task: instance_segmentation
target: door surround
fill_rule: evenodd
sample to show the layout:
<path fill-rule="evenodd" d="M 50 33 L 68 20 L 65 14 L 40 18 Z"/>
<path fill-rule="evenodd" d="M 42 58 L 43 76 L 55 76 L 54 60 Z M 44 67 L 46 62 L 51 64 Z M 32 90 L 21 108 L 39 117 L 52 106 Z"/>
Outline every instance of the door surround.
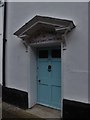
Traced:
<path fill-rule="evenodd" d="M 37 71 L 37 48 L 41 48 L 42 46 L 41 44 L 41 47 L 39 46 L 40 47 L 36 46 L 38 47 L 32 46 L 31 47 L 30 45 L 28 54 L 30 57 L 29 56 L 30 62 L 30 66 L 28 66 L 28 71 L 29 69 L 30 73 L 28 76 L 28 84 L 27 82 L 28 86 L 27 84 L 28 92 L 28 107 L 30 108 L 34 106 L 36 103 L 37 105 L 37 74 L 36 69 Z M 63 104 L 63 87 L 62 76 L 63 68 L 62 70 L 63 64 L 63 62 L 61 62 L 61 86 L 62 86 L 61 89 L 61 110 L 63 109 L 62 105 L 63 106 L 62 102 Z M 56 46 L 57 45 L 54 46 L 53 44 L 52 47 L 57 47 L 61 45 L 61 61 L 62 61 L 63 46 L 62 42 L 61 44 L 60 44 Z M 51 47 L 51 46 L 47 46 L 50 47 Z M 44 49 L 44 46 L 43 47 Z"/>

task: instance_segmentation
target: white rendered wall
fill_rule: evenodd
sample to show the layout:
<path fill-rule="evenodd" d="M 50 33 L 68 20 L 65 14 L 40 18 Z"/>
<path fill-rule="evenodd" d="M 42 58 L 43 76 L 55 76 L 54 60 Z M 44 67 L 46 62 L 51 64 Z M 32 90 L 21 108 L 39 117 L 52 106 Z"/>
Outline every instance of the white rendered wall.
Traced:
<path fill-rule="evenodd" d="M 2 54 L 3 44 L 2 40 L 3 42 L 3 7 L 0 7 L 0 84 L 2 84 Z"/>
<path fill-rule="evenodd" d="M 27 65 L 28 67 L 29 63 L 27 63 L 27 55 L 25 47 L 22 43 L 20 39 L 13 35 L 13 34 L 17 28 L 16 29 L 18 21 L 18 17 L 15 16 L 20 13 L 18 11 L 20 10 L 16 11 L 13 10 L 16 10 L 12 7 L 14 7 L 14 3 L 10 4 L 9 2 L 7 5 L 8 8 L 7 13 L 8 18 L 7 16 L 7 35 L 6 50 L 6 86 L 8 87 L 15 88 L 20 90 L 27 91 L 27 84 L 28 74 Z M 19 23 L 20 25 L 20 22 Z"/>
<path fill-rule="evenodd" d="M 29 73 L 28 74 L 28 91 L 29 95 L 28 93 L 29 97 L 28 95 L 29 99 L 29 107 L 31 107 L 36 104 L 37 100 L 37 78 L 36 80 L 37 72 L 36 74 L 37 68 L 37 61 L 36 63 L 37 55 L 36 48 L 30 47 L 27 49 L 29 50 L 29 54 L 28 54 L 30 58 L 28 62 L 30 63 L 30 66 L 28 66 Z"/>
<path fill-rule="evenodd" d="M 63 58 L 62 63 L 63 61 L 63 80 L 62 78 L 63 86 L 63 94 L 65 99 L 68 99 L 83 102 L 88 102 L 88 4 L 82 3 L 79 4 L 71 6 L 74 8 L 72 9 L 71 10 L 71 15 L 73 12 L 74 19 L 76 26 L 75 30 L 73 30 L 67 38 L 67 50 L 62 53 Z"/>
<path fill-rule="evenodd" d="M 89 19 L 88 17 L 89 22 L 88 23 L 89 28 L 88 31 L 89 29 L 88 34 L 88 38 L 89 36 L 88 41 L 89 39 L 88 44 L 88 48 L 89 46 L 88 51 L 88 57 L 89 57 L 88 61 L 88 65 L 89 69 L 87 70 L 89 70 L 88 75 L 88 100 L 90 104 L 90 13 L 89 15 L 90 11 L 90 3 L 89 1 L 88 7 L 89 7 L 88 11 L 88 15 Z"/>
<path fill-rule="evenodd" d="M 73 20 L 76 26 L 76 28 L 68 35 L 67 40 L 67 47 L 66 45 L 67 50 L 66 51 L 62 51 L 62 70 L 63 98 L 73 100 L 84 102 L 88 103 L 88 3 L 76 3 L 71 2 L 73 3 L 8 3 L 8 20 L 7 35 L 8 33 L 7 40 L 7 51 L 6 68 L 7 66 L 6 73 L 6 83 L 8 87 L 11 87 L 16 88 L 22 90 L 28 91 L 28 94 L 31 90 L 31 94 L 29 94 L 30 105 L 31 106 L 33 105 L 36 100 L 35 95 L 35 89 L 37 88 L 33 88 L 36 83 L 32 84 L 31 83 L 35 82 L 35 76 L 32 76 L 33 71 L 31 71 L 31 73 L 29 68 L 33 69 L 33 65 L 32 62 L 36 63 L 35 62 L 35 59 L 34 52 L 32 52 L 32 56 L 29 52 L 31 53 L 32 49 L 27 53 L 25 52 L 25 48 L 22 43 L 21 40 L 14 36 L 13 33 L 33 17 L 36 15 L 40 15 L 54 17 L 64 19 L 68 19 Z"/>

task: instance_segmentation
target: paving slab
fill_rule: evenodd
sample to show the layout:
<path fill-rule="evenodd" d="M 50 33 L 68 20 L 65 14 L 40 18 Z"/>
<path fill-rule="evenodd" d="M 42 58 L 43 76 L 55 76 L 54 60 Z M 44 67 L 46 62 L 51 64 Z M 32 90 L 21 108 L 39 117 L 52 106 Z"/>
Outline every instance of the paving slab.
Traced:
<path fill-rule="evenodd" d="M 5 118 L 9 118 L 10 119 L 11 118 L 16 119 L 20 118 L 18 119 L 22 118 L 21 119 L 29 120 L 27 119 L 34 120 L 34 119 L 37 120 L 41 120 L 39 119 L 44 120 L 50 120 L 50 118 L 54 120 L 59 120 L 61 118 L 60 111 L 61 110 L 57 110 L 53 109 L 40 105 L 36 105 L 30 109 L 24 110 L 12 105 L 8 104 L 4 102 L 2 104 L 2 117 L 3 119 L 2 120 L 6 119 L 5 120 L 7 119 Z"/>

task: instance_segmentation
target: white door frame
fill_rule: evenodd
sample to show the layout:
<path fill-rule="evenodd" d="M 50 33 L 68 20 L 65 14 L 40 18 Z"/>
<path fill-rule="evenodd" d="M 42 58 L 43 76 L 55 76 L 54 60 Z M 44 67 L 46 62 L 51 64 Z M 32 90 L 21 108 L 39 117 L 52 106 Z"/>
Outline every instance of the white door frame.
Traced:
<path fill-rule="evenodd" d="M 30 65 L 30 67 L 28 67 L 30 72 L 31 72 L 29 76 L 28 77 L 28 83 L 27 81 L 28 85 L 28 100 L 29 106 L 28 107 L 30 108 L 37 103 L 37 93 L 36 89 L 37 91 L 37 74 L 35 69 L 37 68 L 34 66 L 38 66 L 36 64 L 37 61 L 36 60 L 37 55 L 36 52 L 37 47 L 35 46 L 36 47 L 31 46 L 33 47 L 30 46 L 28 51 L 30 51 L 28 53 L 30 57 L 29 61 L 30 59 L 30 61 L 27 62 L 31 62 Z M 63 73 L 63 43 L 61 43 L 61 113 L 62 115 L 63 105 L 63 76 L 64 78 Z M 35 77 L 32 79 L 31 75 L 32 77 L 32 72 L 33 74 L 33 76 L 36 76 L 36 79 Z M 34 65 L 32 62 L 32 61 L 35 63 Z M 35 72 L 36 73 L 33 72 L 34 70 Z M 33 64 L 33 69 L 32 67 Z"/>

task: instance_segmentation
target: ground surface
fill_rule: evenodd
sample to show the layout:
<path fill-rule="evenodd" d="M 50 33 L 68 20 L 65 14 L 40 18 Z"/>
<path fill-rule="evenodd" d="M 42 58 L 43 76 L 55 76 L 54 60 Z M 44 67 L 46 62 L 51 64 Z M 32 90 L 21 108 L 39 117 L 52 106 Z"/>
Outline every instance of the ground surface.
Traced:
<path fill-rule="evenodd" d="M 3 120 L 6 119 L 4 120 L 10 119 L 11 120 L 11 118 L 15 120 L 19 119 L 20 120 L 21 119 L 30 120 L 28 119 L 32 120 L 36 119 L 34 120 L 41 120 L 39 119 L 44 120 L 48 120 L 49 117 L 49 120 L 51 120 L 53 117 L 53 120 L 60 120 L 60 111 L 46 107 L 38 105 L 36 105 L 32 108 L 31 109 L 23 110 L 19 108 L 12 105 L 8 104 L 4 102 L 3 101 L 2 105 L 0 105 L 2 109 L 2 114 L 1 112 Z"/>
<path fill-rule="evenodd" d="M 52 119 L 56 118 L 60 119 L 61 115 L 61 111 L 59 110 L 54 109 L 40 105 L 37 104 L 30 109 L 26 110 L 26 111 L 31 113 L 32 114 L 37 116 L 41 118 L 46 118 L 44 119 L 49 118 L 54 118 Z"/>
<path fill-rule="evenodd" d="M 7 104 L 8 103 L 3 103 L 2 106 L 2 117 L 3 119 L 8 118 L 24 118 L 28 119 L 37 118 L 39 120 L 39 117 L 36 116 L 26 112 L 26 111 L 11 105 Z"/>

